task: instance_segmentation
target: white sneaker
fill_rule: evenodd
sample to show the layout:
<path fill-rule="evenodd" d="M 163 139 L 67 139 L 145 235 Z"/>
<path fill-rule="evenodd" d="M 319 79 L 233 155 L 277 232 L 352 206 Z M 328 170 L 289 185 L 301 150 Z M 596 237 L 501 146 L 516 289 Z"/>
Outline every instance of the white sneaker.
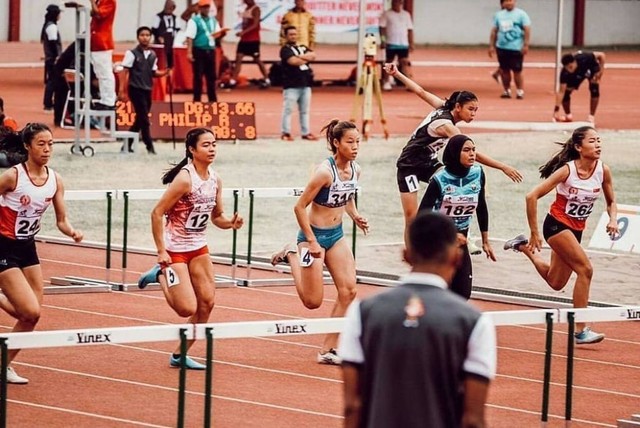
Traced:
<path fill-rule="evenodd" d="M 324 353 L 318 353 L 317 358 L 317 362 L 321 364 L 334 365 L 341 365 L 341 358 L 337 354 L 336 350 L 332 347 L 330 350 Z"/>
<path fill-rule="evenodd" d="M 519 248 L 521 245 L 525 245 L 528 244 L 528 240 L 522 233 L 514 238 L 506 241 L 503 248 L 505 250 L 512 250 L 516 252 L 520 252 Z"/>
<path fill-rule="evenodd" d="M 393 89 L 390 81 L 387 81 L 383 83 L 382 89 L 385 91 L 391 91 Z"/>
<path fill-rule="evenodd" d="M 274 267 L 278 264 L 283 263 L 288 264 L 288 255 L 297 252 L 296 247 L 292 244 L 286 244 L 283 249 L 275 253 L 271 257 L 271 263 Z"/>
<path fill-rule="evenodd" d="M 29 380 L 26 378 L 20 376 L 16 373 L 12 367 L 7 367 L 6 375 L 7 377 L 7 383 L 10 384 L 28 384 Z"/>
<path fill-rule="evenodd" d="M 593 344 L 598 343 L 604 340 L 605 336 L 606 335 L 592 331 L 590 327 L 585 327 L 581 332 L 574 334 L 576 344 Z"/>

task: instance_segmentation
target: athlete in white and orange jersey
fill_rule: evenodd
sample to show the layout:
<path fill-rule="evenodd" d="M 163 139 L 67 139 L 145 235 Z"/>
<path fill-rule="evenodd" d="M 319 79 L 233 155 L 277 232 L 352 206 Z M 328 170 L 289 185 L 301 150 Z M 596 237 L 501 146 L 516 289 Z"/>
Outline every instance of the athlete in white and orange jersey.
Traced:
<path fill-rule="evenodd" d="M 618 234 L 617 213 L 611 170 L 600 160 L 601 150 L 601 140 L 596 130 L 588 126 L 576 128 L 569 140 L 564 143 L 562 150 L 540 168 L 541 176 L 546 179 L 533 189 L 526 197 L 527 207 L 527 214 L 531 235 L 528 241 L 523 234 L 505 243 L 505 248 L 523 252 L 533 263 L 537 271 L 554 290 L 563 290 L 573 271 L 577 274 L 573 296 L 574 308 L 587 308 L 593 268 L 585 252 L 580 244 L 586 221 L 599 195 L 604 194 L 610 219 L 606 227 L 607 233 L 613 238 Z M 542 244 L 537 222 L 537 201 L 555 188 L 557 195 L 543 224 L 543 235 L 552 251 L 550 264 L 534 253 L 540 251 Z M 576 323 L 577 331 L 575 338 L 576 344 L 585 344 L 598 343 L 604 339 L 604 335 L 593 331 L 583 323 Z"/>
<path fill-rule="evenodd" d="M 40 316 L 43 293 L 43 278 L 34 238 L 40 229 L 41 217 L 52 203 L 55 210 L 57 227 L 61 232 L 79 242 L 83 239 L 82 233 L 71 226 L 67 220 L 64 199 L 64 188 L 61 178 L 47 164 L 52 153 L 53 141 L 51 131 L 45 124 L 28 124 L 19 134 L 11 133 L 4 135 L 2 143 L 3 147 L 18 151 L 26 151 L 27 158 L 25 162 L 17 165 L 0 175 L 0 288 L 3 292 L 0 296 L 0 308 L 18 320 L 11 332 L 26 332 L 34 330 Z M 28 380 L 17 375 L 10 366 L 7 370 L 7 383 L 26 384 Z M 10 363 L 15 358 L 19 350 L 10 350 L 8 355 Z"/>
<path fill-rule="evenodd" d="M 163 184 L 170 184 L 151 214 L 152 231 L 158 254 L 158 264 L 141 276 L 138 285 L 141 289 L 153 282 L 159 282 L 168 303 L 180 317 L 189 317 L 189 323 L 206 323 L 214 306 L 215 285 L 213 268 L 206 241 L 206 227 L 209 221 L 221 229 L 240 229 L 244 220 L 236 213 L 230 218 L 226 217 L 223 212 L 221 179 L 210 167 L 216 157 L 216 140 L 211 130 L 207 128 L 193 128 L 186 136 L 186 157 L 163 176 Z M 190 369 L 202 370 L 206 367 L 187 356 L 185 365 Z M 180 365 L 179 347 L 170 358 L 170 367 L 176 367 Z M 194 343 L 190 341 L 188 348 Z"/>

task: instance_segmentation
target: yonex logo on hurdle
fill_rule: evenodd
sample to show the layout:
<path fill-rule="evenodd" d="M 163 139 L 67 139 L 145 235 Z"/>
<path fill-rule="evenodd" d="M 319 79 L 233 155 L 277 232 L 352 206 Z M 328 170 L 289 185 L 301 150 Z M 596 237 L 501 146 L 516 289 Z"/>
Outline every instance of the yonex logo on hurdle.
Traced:
<path fill-rule="evenodd" d="M 111 339 L 110 338 L 111 334 L 96 334 L 76 333 L 76 343 L 81 344 L 105 343 L 110 343 Z"/>
<path fill-rule="evenodd" d="M 640 309 L 627 309 L 626 311 L 627 319 L 636 319 L 640 320 Z"/>
<path fill-rule="evenodd" d="M 276 330 L 276 334 L 292 334 L 307 333 L 307 324 L 287 324 L 275 323 Z"/>

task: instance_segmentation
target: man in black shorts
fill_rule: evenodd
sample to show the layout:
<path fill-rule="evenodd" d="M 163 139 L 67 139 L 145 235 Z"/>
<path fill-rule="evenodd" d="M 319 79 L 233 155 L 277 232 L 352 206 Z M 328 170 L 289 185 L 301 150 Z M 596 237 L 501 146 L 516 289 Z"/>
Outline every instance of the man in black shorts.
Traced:
<path fill-rule="evenodd" d="M 594 125 L 595 121 L 595 115 L 599 100 L 599 84 L 604 71 L 605 55 L 603 52 L 599 52 L 577 51 L 578 52 L 565 54 L 561 60 L 563 67 L 560 74 L 560 87 L 556 95 L 553 120 L 563 122 L 572 122 L 571 105 L 571 93 L 578 88 L 585 79 L 589 81 L 590 101 L 590 112 L 587 120 Z M 561 103 L 565 114 L 564 116 L 560 114 L 560 107 Z"/>

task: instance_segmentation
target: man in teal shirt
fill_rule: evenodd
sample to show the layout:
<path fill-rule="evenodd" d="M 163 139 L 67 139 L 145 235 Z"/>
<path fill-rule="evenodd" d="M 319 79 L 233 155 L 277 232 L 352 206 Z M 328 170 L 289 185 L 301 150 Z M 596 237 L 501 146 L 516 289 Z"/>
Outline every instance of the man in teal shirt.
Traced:
<path fill-rule="evenodd" d="M 186 34 L 187 40 L 187 59 L 192 62 L 193 72 L 193 101 L 201 101 L 202 89 L 202 78 L 204 74 L 206 82 L 208 102 L 217 102 L 216 90 L 215 49 L 215 38 L 223 36 L 228 29 L 220 28 L 219 24 L 215 17 L 209 16 L 211 0 L 199 0 L 198 5 L 198 13 L 193 15 L 187 24 Z"/>
<path fill-rule="evenodd" d="M 501 0 L 502 9 L 494 15 L 492 28 L 490 37 L 489 56 L 492 57 L 494 53 L 497 53 L 504 91 L 500 98 L 511 98 L 511 72 L 516 86 L 516 99 L 524 99 L 522 68 L 524 55 L 528 54 L 529 46 L 531 21 L 527 13 L 523 10 L 515 7 L 516 0 Z"/>

